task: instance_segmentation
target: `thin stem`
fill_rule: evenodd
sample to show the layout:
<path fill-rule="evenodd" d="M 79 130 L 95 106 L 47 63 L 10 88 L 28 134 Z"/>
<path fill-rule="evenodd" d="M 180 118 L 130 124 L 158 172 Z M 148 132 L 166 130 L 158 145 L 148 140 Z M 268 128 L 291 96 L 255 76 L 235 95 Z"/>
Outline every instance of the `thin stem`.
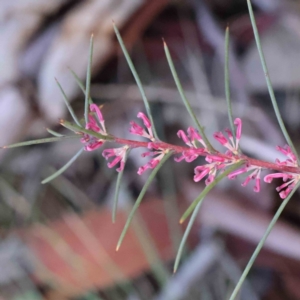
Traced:
<path fill-rule="evenodd" d="M 163 40 L 164 48 L 165 52 L 168 63 L 175 82 L 179 93 L 184 103 L 187 110 L 195 124 L 208 148 L 210 151 L 214 152 L 215 150 L 211 144 L 206 136 L 206 135 L 202 126 L 195 115 L 185 94 L 180 81 L 176 70 L 170 53 L 167 44 Z"/>
<path fill-rule="evenodd" d="M 114 30 L 121 48 L 125 57 L 129 67 L 132 73 L 140 91 L 145 107 L 148 116 L 151 122 L 152 126 L 153 133 L 155 138 L 159 139 L 156 131 L 151 111 L 149 103 L 147 97 L 146 97 L 144 89 L 138 74 L 131 59 L 120 34 L 118 29 L 114 23 L 113 24 Z"/>
<path fill-rule="evenodd" d="M 269 93 L 275 113 L 279 124 L 285 138 L 288 144 L 291 148 L 294 153 L 297 157 L 298 162 L 300 161 L 293 143 L 287 131 L 281 116 L 277 103 L 274 93 L 268 70 L 263 52 L 259 35 L 252 7 L 251 2 L 250 0 L 247 0 L 248 8 L 251 21 L 255 38 L 262 66 L 266 81 Z"/>
<path fill-rule="evenodd" d="M 87 71 L 86 82 L 85 103 L 84 110 L 84 114 L 86 125 L 88 122 L 88 118 L 89 104 L 90 92 L 91 74 L 92 65 L 93 47 L 93 34 L 92 34 L 90 39 L 89 58 Z"/>
<path fill-rule="evenodd" d="M 119 138 L 111 135 L 107 135 L 105 136 L 99 133 L 89 130 L 80 127 L 64 120 L 61 120 L 60 123 L 63 126 L 73 131 L 78 134 L 85 133 L 94 137 L 108 141 L 113 141 L 119 144 L 123 145 L 127 145 L 131 148 L 138 148 L 140 147 L 147 148 L 149 143 L 133 140 Z M 260 167 L 266 169 L 276 170 L 276 171 L 300 174 L 300 168 L 282 165 L 261 160 L 254 159 L 245 155 L 240 155 L 235 158 L 238 159 L 243 159 L 244 163 L 248 162 L 250 165 Z M 165 150 L 169 150 L 173 152 L 173 154 L 180 153 L 190 150 L 188 147 L 175 145 L 163 142 L 156 142 L 155 144 L 161 149 Z M 225 159 L 233 159 L 230 157 L 225 154 L 216 151 L 213 154 Z M 193 151 L 200 156 L 205 156 L 208 154 L 203 152 L 203 148 L 198 148 Z M 65 137 L 60 138 L 67 138 L 67 136 L 63 136 Z M 55 139 L 54 137 L 49 139 Z"/>
<path fill-rule="evenodd" d="M 233 135 L 235 138 L 235 130 L 232 113 L 232 107 L 230 91 L 230 85 L 229 66 L 229 43 L 230 39 L 229 32 L 229 28 L 227 25 L 225 33 L 225 66 L 224 70 L 225 86 L 225 92 L 227 104 L 228 116 L 231 129 Z"/>
<path fill-rule="evenodd" d="M 267 228 L 262 238 L 257 246 L 241 276 L 229 300 L 234 300 L 236 297 L 252 266 L 257 257 L 265 243 L 265 242 L 274 226 L 276 223 L 282 212 L 290 200 L 292 196 L 299 187 L 300 185 L 300 181 L 291 192 L 287 198 L 282 202 Z"/>

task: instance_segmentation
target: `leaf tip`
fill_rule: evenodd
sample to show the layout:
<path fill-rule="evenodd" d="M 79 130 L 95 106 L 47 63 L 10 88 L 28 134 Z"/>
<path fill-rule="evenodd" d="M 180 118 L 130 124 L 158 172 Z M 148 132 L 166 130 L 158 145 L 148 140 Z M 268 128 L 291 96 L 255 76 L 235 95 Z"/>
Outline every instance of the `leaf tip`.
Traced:
<path fill-rule="evenodd" d="M 183 223 L 185 219 L 183 217 L 179 220 L 179 224 L 183 224 Z"/>

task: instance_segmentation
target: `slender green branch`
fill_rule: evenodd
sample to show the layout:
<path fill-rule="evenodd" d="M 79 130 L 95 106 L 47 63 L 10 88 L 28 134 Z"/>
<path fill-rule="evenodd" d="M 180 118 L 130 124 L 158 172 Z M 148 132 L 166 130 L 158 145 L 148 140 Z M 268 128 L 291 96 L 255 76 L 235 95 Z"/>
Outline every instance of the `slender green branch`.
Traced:
<path fill-rule="evenodd" d="M 229 28 L 227 25 L 225 33 L 225 66 L 224 70 L 225 86 L 225 92 L 227 104 L 228 114 L 229 121 L 232 133 L 235 138 L 235 129 L 233 119 L 232 111 L 232 107 L 230 91 L 230 84 L 229 65 L 229 42 L 230 38 L 229 33 Z"/>
<path fill-rule="evenodd" d="M 129 67 L 132 73 L 140 91 L 145 107 L 148 116 L 151 122 L 154 136 L 157 139 L 159 139 L 156 131 L 150 107 L 147 97 L 146 97 L 144 89 L 138 74 L 131 59 L 120 34 L 118 29 L 114 23 L 113 24 L 114 30 L 121 48 L 125 57 Z"/>
<path fill-rule="evenodd" d="M 90 39 L 89 58 L 87 71 L 86 82 L 85 97 L 85 101 L 84 112 L 85 122 L 88 123 L 89 102 L 90 94 L 91 73 L 92 65 L 93 47 L 93 34 L 92 34 Z"/>
<path fill-rule="evenodd" d="M 142 189 L 132 209 L 128 217 L 118 242 L 117 244 L 116 251 L 118 251 L 120 247 L 133 218 L 135 213 L 139 206 L 149 186 L 155 177 L 157 173 L 159 170 L 167 160 L 174 153 L 170 152 L 168 152 L 159 163 L 153 170 Z"/>
<path fill-rule="evenodd" d="M 180 95 L 185 106 L 201 135 L 209 150 L 213 152 L 215 151 L 213 147 L 210 143 L 205 133 L 203 128 L 194 113 L 187 98 L 185 94 L 178 76 L 169 50 L 167 44 L 163 40 L 164 48 L 165 52 L 168 63 L 175 82 Z"/>
<path fill-rule="evenodd" d="M 267 85 L 269 93 L 275 113 L 279 124 L 285 138 L 288 144 L 291 148 L 294 153 L 297 157 L 298 162 L 300 161 L 293 143 L 287 131 L 281 116 L 277 103 L 271 82 L 263 51 L 262 48 L 260 39 L 252 7 L 251 2 L 250 0 L 247 0 L 248 8 L 251 21 L 255 38 L 260 58 Z"/>
<path fill-rule="evenodd" d="M 62 167 L 53 174 L 50 176 L 44 179 L 41 183 L 43 184 L 47 183 L 62 174 L 65 170 L 69 168 L 72 163 L 80 156 L 84 149 L 82 148 Z"/>
<path fill-rule="evenodd" d="M 234 300 L 236 297 L 241 288 L 241 287 L 245 280 L 253 264 L 265 243 L 265 242 L 277 221 L 281 214 L 284 209 L 289 202 L 292 196 L 299 187 L 300 186 L 300 182 L 298 182 L 298 183 L 293 190 L 288 196 L 281 204 L 278 209 L 276 213 L 269 224 L 262 238 L 257 246 L 241 276 L 229 300 Z"/>

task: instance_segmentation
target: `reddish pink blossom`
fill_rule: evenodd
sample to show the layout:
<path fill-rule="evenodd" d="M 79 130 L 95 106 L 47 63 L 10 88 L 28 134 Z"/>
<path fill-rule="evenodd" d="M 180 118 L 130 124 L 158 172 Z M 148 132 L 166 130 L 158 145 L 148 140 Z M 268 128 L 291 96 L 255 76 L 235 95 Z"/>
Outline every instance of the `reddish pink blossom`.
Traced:
<path fill-rule="evenodd" d="M 137 116 L 138 118 L 142 119 L 143 122 L 147 130 L 147 131 L 142 127 L 135 122 L 133 121 L 130 122 L 131 127 L 129 128 L 130 133 L 137 135 L 142 136 L 151 140 L 152 141 L 156 140 L 155 139 L 153 135 L 152 126 L 150 121 L 146 115 L 144 113 L 140 112 L 139 112 Z"/>
<path fill-rule="evenodd" d="M 246 166 L 232 172 L 228 175 L 229 180 L 230 179 L 234 179 L 239 175 L 247 172 L 252 171 L 246 178 L 246 179 L 242 184 L 242 186 L 246 186 L 251 180 L 255 180 L 255 185 L 253 189 L 255 193 L 260 191 L 261 170 L 262 168 L 260 167 L 248 165 L 246 165 Z"/>
<path fill-rule="evenodd" d="M 178 162 L 182 161 L 184 158 L 187 162 L 191 162 L 196 159 L 199 155 L 207 151 L 207 149 L 206 145 L 204 141 L 200 135 L 196 130 L 195 128 L 191 127 L 187 128 L 188 137 L 183 130 L 179 130 L 177 133 L 178 137 L 182 139 L 186 145 L 187 145 L 192 149 L 184 151 L 183 151 L 179 157 L 174 158 L 175 161 Z M 198 148 L 197 144 L 197 141 L 202 144 L 203 148 Z"/>
<path fill-rule="evenodd" d="M 288 195 L 293 189 L 295 185 L 296 185 L 300 178 L 300 176 L 296 174 L 278 173 L 272 173 L 274 174 L 269 174 L 264 177 L 264 181 L 268 183 L 270 183 L 272 182 L 274 178 L 282 178 L 285 183 L 281 185 L 276 188 L 277 191 L 280 192 L 279 194 L 282 199 L 286 198 Z M 286 180 L 291 179 L 288 181 Z"/>
<path fill-rule="evenodd" d="M 238 154 L 239 142 L 241 137 L 242 129 L 242 122 L 240 118 L 236 118 L 234 122 L 237 128 L 236 129 L 236 134 L 235 141 L 232 132 L 228 129 L 225 130 L 226 134 L 227 132 L 228 139 L 224 136 L 222 132 L 217 132 L 213 135 L 216 140 L 225 147 L 231 152 L 236 155 Z"/>
<path fill-rule="evenodd" d="M 86 123 L 85 129 L 94 131 L 95 132 L 99 133 L 102 135 L 107 135 L 105 124 L 100 108 L 95 104 L 91 104 L 90 107 L 90 111 L 96 113 L 96 118 L 91 114 L 90 113 L 88 117 L 90 122 Z M 104 139 L 100 139 L 93 136 L 85 133 L 81 139 L 81 142 L 85 145 L 84 149 L 87 151 L 92 151 L 97 149 L 103 145 L 105 141 Z"/>
<path fill-rule="evenodd" d="M 105 158 L 107 160 L 111 157 L 115 157 L 109 164 L 108 162 L 108 167 L 111 168 L 113 167 L 120 162 L 120 164 L 119 168 L 116 169 L 118 173 L 124 169 L 125 163 L 126 153 L 129 147 L 127 145 L 120 148 L 116 148 L 106 149 L 102 152 L 102 154 Z"/>
<path fill-rule="evenodd" d="M 271 183 L 274 178 L 282 178 L 285 183 L 277 187 L 276 190 L 278 191 L 281 198 L 284 199 L 288 196 L 300 179 L 300 175 L 299 174 L 289 173 L 278 173 L 280 172 L 276 173 L 269 174 L 264 177 L 264 181 L 268 183 Z M 298 164 L 296 156 L 288 145 L 286 145 L 283 147 L 277 146 L 276 149 L 288 157 L 287 158 L 286 160 L 281 162 L 279 159 L 275 159 L 276 165 L 277 164 L 281 166 L 287 166 L 298 167 Z"/>
<path fill-rule="evenodd" d="M 147 169 L 154 169 L 159 163 L 163 158 L 169 151 L 168 149 L 163 149 L 159 148 L 156 143 L 152 142 L 151 142 L 149 143 L 148 144 L 148 149 L 152 150 L 156 150 L 154 151 L 148 151 L 142 154 L 142 157 L 151 156 L 155 156 L 155 157 L 151 159 L 148 163 L 143 166 L 139 168 L 137 173 L 140 175 L 144 173 Z"/>

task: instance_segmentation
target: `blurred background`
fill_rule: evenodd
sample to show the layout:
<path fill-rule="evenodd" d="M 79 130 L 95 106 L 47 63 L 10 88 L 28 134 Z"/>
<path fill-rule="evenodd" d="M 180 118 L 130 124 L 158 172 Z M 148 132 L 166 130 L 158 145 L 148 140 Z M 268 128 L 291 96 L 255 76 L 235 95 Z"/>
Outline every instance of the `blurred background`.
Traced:
<path fill-rule="evenodd" d="M 184 228 L 177 223 L 181 214 L 203 189 L 203 183 L 193 183 L 193 169 L 197 163 L 176 163 L 172 160 L 166 163 L 149 189 L 119 252 L 114 251 L 128 213 L 149 175 L 137 175 L 137 168 L 146 163 L 139 150 L 132 151 L 127 163 L 120 192 L 117 222 L 111 223 L 111 210 L 117 174 L 114 169 L 108 169 L 100 150 L 83 154 L 63 175 L 43 186 L 40 181 L 65 164 L 82 147 L 78 141 L 68 141 L 4 150 L 0 151 L 0 299 L 27 300 L 43 299 L 134 300 L 228 299 L 244 267 L 281 201 L 274 189 L 278 184 L 263 184 L 260 194 L 253 193 L 253 186 L 241 187 L 242 179 L 222 182 L 207 196 L 191 234 L 179 270 L 172 275 L 174 260 Z M 84 97 L 72 74 L 70 68 L 84 81 L 87 65 L 90 34 L 94 32 L 94 48 L 91 95 L 95 102 L 101 106 L 109 132 L 123 138 L 135 138 L 128 132 L 130 120 L 136 120 L 136 113 L 144 110 L 141 97 L 113 32 L 112 19 L 117 24 L 143 83 L 161 139 L 176 144 L 181 144 L 175 133 L 193 124 L 184 108 L 174 83 L 163 51 L 162 38 L 166 40 L 187 95 L 208 136 L 229 126 L 224 94 L 224 35 L 226 24 L 230 24 L 230 75 L 234 116 L 243 119 L 242 149 L 248 155 L 271 162 L 280 157 L 274 147 L 285 143 L 272 109 L 254 40 L 245 0 L 190 0 L 184 1 L 148 0 L 0 0 L 0 145 L 49 136 L 45 128 L 67 133 L 59 124 L 59 118 L 70 119 L 54 77 L 58 79 L 68 96 L 77 115 L 82 117 Z M 299 150 L 300 26 L 300 6 L 297 0 L 252 0 L 275 93 L 286 125 Z M 300 217 L 299 193 L 296 193 L 274 229 L 248 277 L 239 299 L 300 299 Z"/>

